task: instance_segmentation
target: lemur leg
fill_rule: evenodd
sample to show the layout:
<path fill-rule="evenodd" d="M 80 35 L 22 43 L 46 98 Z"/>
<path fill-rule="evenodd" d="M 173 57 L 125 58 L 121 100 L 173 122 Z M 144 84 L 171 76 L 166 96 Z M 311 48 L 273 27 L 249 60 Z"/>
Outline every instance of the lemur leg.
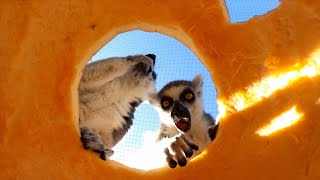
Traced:
<path fill-rule="evenodd" d="M 100 154 L 100 158 L 104 160 L 113 155 L 114 151 L 110 149 L 106 149 L 105 145 L 102 143 L 98 136 L 93 133 L 89 128 L 84 127 L 82 128 L 81 129 L 81 140 L 83 144 L 84 149 L 88 150 L 89 149 L 94 151 Z"/>
<path fill-rule="evenodd" d="M 122 76 L 129 71 L 130 68 L 141 62 L 145 61 L 145 58 L 139 58 L 136 56 L 133 58 L 130 56 L 126 57 L 120 58 L 110 58 L 94 62 L 91 63 L 87 65 L 83 72 L 80 85 L 80 90 L 83 89 L 101 86 L 101 85 L 114 79 Z M 145 55 L 149 57 L 155 58 L 155 55 L 151 54 Z M 154 61 L 153 59 L 153 63 L 154 65 Z"/>
<path fill-rule="evenodd" d="M 171 154 L 168 148 L 165 149 L 165 153 L 167 157 L 166 160 L 168 164 L 171 168 L 175 168 L 177 164 L 177 162 L 173 159 L 175 158 L 178 162 L 179 166 L 183 167 L 184 166 L 187 164 L 187 160 L 186 157 L 189 158 L 193 155 L 193 151 L 195 150 L 196 151 L 199 149 L 198 146 L 193 143 L 192 140 L 191 140 L 183 134 L 182 134 L 179 136 L 175 137 L 175 141 L 171 143 L 170 147 L 173 153 L 173 155 Z"/>
<path fill-rule="evenodd" d="M 215 138 L 219 127 L 219 124 L 216 125 L 212 126 L 211 125 L 208 129 L 208 133 L 211 140 L 212 142 Z"/>

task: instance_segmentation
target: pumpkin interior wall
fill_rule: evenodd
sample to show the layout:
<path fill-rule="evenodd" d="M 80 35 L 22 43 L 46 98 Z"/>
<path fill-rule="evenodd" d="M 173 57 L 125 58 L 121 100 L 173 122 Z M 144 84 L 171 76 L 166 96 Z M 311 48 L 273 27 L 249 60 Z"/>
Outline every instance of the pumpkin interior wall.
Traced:
<path fill-rule="evenodd" d="M 122 179 L 162 179 L 170 177 L 172 179 L 192 178 L 217 179 L 296 179 L 320 179 L 320 153 L 319 149 L 320 125 L 319 103 L 320 93 L 319 61 L 320 30 L 320 1 L 302 0 L 283 0 L 277 9 L 265 15 L 256 17 L 245 23 L 237 24 L 230 24 L 224 2 L 220 0 L 212 1 L 188 0 L 180 1 L 105 1 L 101 0 L 93 1 L 55 1 L 51 0 L 22 2 L 11 0 L 0 2 L 0 54 L 1 64 L 0 89 L 2 94 L 0 102 L 0 129 L 1 179 L 18 178 L 42 179 L 48 177 L 55 179 L 99 178 Z M 226 109 L 226 115 L 221 118 L 220 129 L 216 139 L 203 154 L 186 168 L 153 170 L 147 172 L 126 168 L 115 162 L 103 162 L 87 151 L 83 150 L 79 139 L 77 86 L 81 75 L 81 71 L 90 57 L 117 34 L 134 29 L 159 32 L 174 37 L 193 50 L 213 75 L 218 94 L 220 110 Z M 267 136 L 260 136 L 256 131 L 271 122 L 275 118 L 293 108 L 301 116 L 296 123 Z M 289 73 L 286 84 L 272 91 L 274 84 L 267 77 L 280 77 Z M 265 91 L 271 92 L 266 96 L 258 94 Z"/>

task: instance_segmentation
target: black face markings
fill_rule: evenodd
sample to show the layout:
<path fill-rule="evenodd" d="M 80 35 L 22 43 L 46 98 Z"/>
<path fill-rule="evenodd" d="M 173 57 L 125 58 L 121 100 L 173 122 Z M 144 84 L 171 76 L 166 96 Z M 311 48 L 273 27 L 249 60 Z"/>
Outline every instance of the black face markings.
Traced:
<path fill-rule="evenodd" d="M 188 88 L 184 90 L 180 95 L 180 99 L 181 101 L 185 101 L 189 103 L 192 103 L 195 99 L 195 95 L 193 91 L 194 90 L 192 90 Z"/>
<path fill-rule="evenodd" d="M 164 110 L 168 110 L 172 107 L 174 103 L 173 99 L 167 96 L 163 96 L 161 99 L 161 106 Z"/>

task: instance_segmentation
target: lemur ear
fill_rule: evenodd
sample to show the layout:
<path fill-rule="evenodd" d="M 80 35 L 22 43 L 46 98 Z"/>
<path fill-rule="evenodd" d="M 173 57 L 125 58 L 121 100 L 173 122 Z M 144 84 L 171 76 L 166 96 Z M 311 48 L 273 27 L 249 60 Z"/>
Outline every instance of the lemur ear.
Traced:
<path fill-rule="evenodd" d="M 153 64 L 155 64 L 156 56 L 155 54 L 148 54 L 144 56 L 150 57 L 153 61 Z"/>
<path fill-rule="evenodd" d="M 201 95 L 203 84 L 203 80 L 201 74 L 198 74 L 197 77 L 196 75 L 192 81 L 192 84 L 195 91 L 198 95 Z"/>

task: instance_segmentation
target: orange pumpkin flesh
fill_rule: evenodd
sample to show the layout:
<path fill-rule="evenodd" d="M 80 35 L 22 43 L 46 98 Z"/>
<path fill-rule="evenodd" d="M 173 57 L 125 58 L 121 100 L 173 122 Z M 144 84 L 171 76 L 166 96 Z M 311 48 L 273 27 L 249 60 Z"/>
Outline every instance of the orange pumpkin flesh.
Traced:
<path fill-rule="evenodd" d="M 0 55 L 1 63 L 0 90 L 1 94 L 0 101 L 0 179 L 18 178 L 25 179 L 199 179 L 320 179 L 320 72 L 320 1 L 308 0 L 283 0 L 277 9 L 265 15 L 256 17 L 244 23 L 234 24 L 229 23 L 227 11 L 223 0 L 209 1 L 196 0 L 168 1 L 125 0 L 121 1 L 96 0 L 98 1 L 59 0 L 29 1 L 4 0 L 0 4 Z M 111 161 L 104 162 L 88 151 L 82 148 L 79 137 L 78 120 L 78 99 L 77 88 L 81 75 L 81 71 L 92 55 L 117 34 L 134 29 L 159 32 L 174 37 L 190 48 L 201 60 L 212 74 L 219 96 L 220 128 L 216 139 L 205 152 L 186 167 L 172 170 L 168 168 L 146 171 L 130 169 L 118 163 Z M 286 124 L 274 125 L 274 122 L 286 122 Z M 268 125 L 274 129 L 265 130 Z"/>

